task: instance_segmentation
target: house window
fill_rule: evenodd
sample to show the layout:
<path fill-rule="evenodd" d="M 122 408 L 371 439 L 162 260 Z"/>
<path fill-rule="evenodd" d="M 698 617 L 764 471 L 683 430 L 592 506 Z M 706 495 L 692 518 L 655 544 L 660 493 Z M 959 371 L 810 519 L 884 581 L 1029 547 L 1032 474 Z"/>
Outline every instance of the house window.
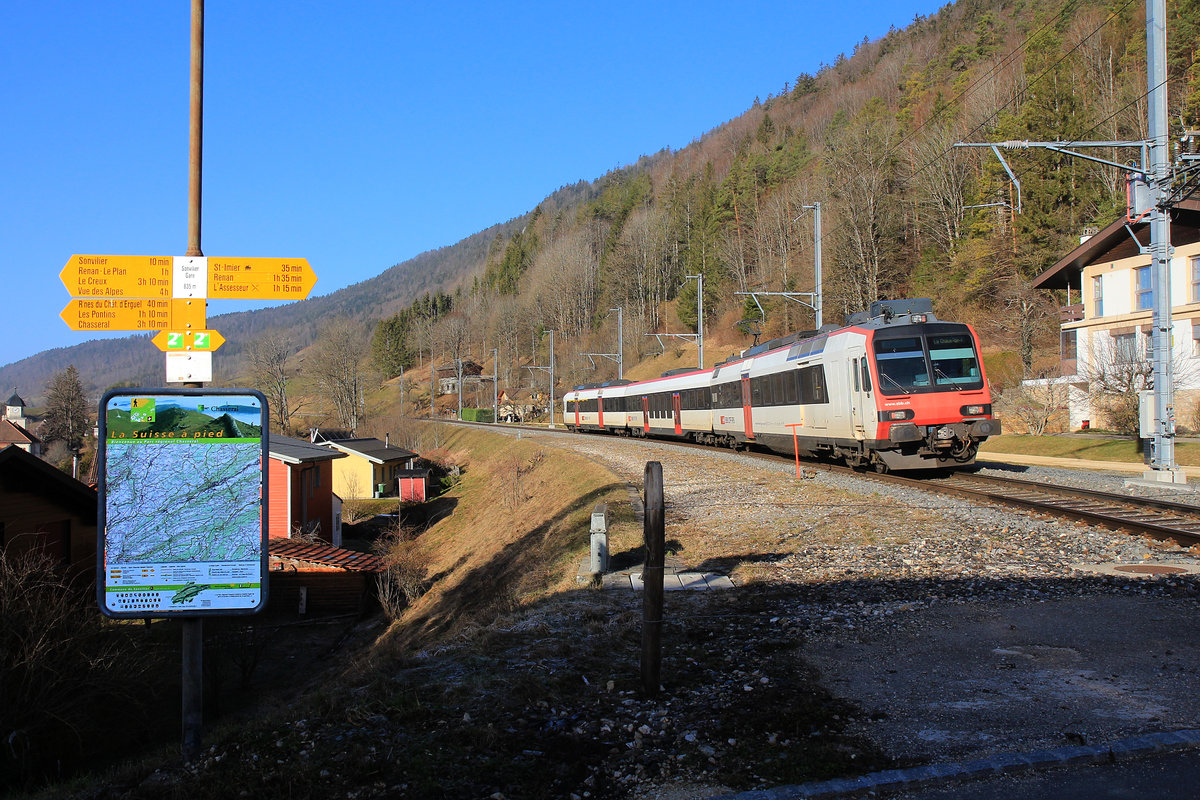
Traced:
<path fill-rule="evenodd" d="M 1136 334 L 1132 333 L 1126 334 L 1117 334 L 1112 337 L 1113 343 L 1114 364 L 1126 364 L 1135 363 L 1138 359 L 1138 344 Z"/>
<path fill-rule="evenodd" d="M 1191 300 L 1194 302 L 1200 302 L 1200 256 L 1193 256 L 1190 261 L 1191 267 Z"/>
<path fill-rule="evenodd" d="M 1098 317 L 1103 316 L 1102 283 L 1101 276 L 1096 276 L 1092 278 L 1093 294 L 1094 315 Z"/>
<path fill-rule="evenodd" d="M 1192 331 L 1192 355 L 1200 358 L 1200 322 L 1193 322 Z"/>
<path fill-rule="evenodd" d="M 1142 334 L 1142 354 L 1145 360 L 1153 360 L 1153 334 L 1152 330 L 1144 330 Z"/>
<path fill-rule="evenodd" d="M 1077 358 L 1077 331 L 1073 330 L 1061 331 L 1061 360 L 1074 362 Z"/>
<path fill-rule="evenodd" d="M 1147 266 L 1135 269 L 1136 283 L 1136 298 L 1137 302 L 1136 307 L 1139 310 L 1148 310 L 1153 308 L 1153 296 L 1151 274 L 1151 268 Z"/>

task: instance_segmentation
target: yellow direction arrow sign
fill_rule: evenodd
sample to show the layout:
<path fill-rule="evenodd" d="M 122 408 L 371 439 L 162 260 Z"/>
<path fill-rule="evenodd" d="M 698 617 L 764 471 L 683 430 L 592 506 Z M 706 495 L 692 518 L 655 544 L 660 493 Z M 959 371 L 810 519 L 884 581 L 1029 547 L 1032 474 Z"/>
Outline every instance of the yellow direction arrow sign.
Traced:
<path fill-rule="evenodd" d="M 190 351 L 216 351 L 225 341 L 222 335 L 214 330 L 198 330 L 192 331 L 162 330 L 151 341 L 163 352 Z"/>
<path fill-rule="evenodd" d="M 172 256 L 84 255 L 73 255 L 60 272 L 60 279 L 73 297 L 96 298 L 170 298 L 172 294 Z"/>
<path fill-rule="evenodd" d="M 297 300 L 307 297 L 316 282 L 316 276 L 306 259 L 210 257 L 208 258 L 209 278 L 208 298 L 213 299 L 274 299 Z"/>
<path fill-rule="evenodd" d="M 71 329 L 86 331 L 142 331 L 176 329 L 204 330 L 206 326 L 204 300 L 138 298 L 116 299 L 86 299 L 74 298 L 59 315 Z"/>

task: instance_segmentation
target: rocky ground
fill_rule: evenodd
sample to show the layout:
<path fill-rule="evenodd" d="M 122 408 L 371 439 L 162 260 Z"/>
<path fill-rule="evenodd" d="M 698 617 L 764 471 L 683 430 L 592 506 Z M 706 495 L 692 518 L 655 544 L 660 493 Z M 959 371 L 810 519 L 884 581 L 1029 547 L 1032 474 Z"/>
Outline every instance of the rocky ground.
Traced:
<path fill-rule="evenodd" d="M 1200 703 L 1185 692 L 1200 661 L 1200 634 L 1194 633 L 1200 586 L 1196 577 L 1128 578 L 1082 572 L 1077 564 L 1162 562 L 1200 567 L 1196 553 L 1116 533 L 879 484 L 811 467 L 798 479 L 793 465 L 719 451 L 684 450 L 645 442 L 546 433 L 538 439 L 592 457 L 638 488 L 646 460 L 663 463 L 668 547 L 686 569 L 728 573 L 738 587 L 730 591 L 670 592 L 666 601 L 661 693 L 649 699 L 640 692 L 640 595 L 582 587 L 399 663 L 374 665 L 359 683 L 298 706 L 278 721 L 217 740 L 198 764 L 131 773 L 83 792 L 88 797 L 238 796 L 676 798 L 710 796 L 997 752 L 1108 740 L 1132 733 L 1200 726 Z M 629 522 L 612 536 L 618 552 L 634 553 L 641 529 Z M 1057 471 L 1029 470 L 1026 478 L 1057 480 Z"/>

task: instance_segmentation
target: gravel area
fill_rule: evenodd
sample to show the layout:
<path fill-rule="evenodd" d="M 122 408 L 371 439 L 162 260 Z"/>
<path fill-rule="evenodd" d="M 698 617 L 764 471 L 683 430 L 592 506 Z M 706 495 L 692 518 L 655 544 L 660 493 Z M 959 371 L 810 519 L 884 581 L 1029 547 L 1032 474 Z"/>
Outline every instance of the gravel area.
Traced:
<path fill-rule="evenodd" d="M 828 691 L 855 706 L 845 732 L 860 734 L 899 764 L 917 764 L 1112 740 L 1139 733 L 1200 727 L 1200 703 L 1187 688 L 1197 679 L 1200 644 L 1194 621 L 1199 610 L 1200 578 L 1190 575 L 1138 578 L 1098 575 L 1076 569 L 1078 563 L 1171 564 L 1200 569 L 1200 552 L 1122 533 L 897 487 L 807 466 L 797 481 L 794 466 L 721 451 L 706 452 L 595 436 L 574 436 L 569 447 L 602 462 L 637 486 L 647 459 L 663 462 L 668 540 L 674 540 L 686 569 L 725 571 L 739 584 L 788 587 L 766 622 L 781 636 L 804 640 L 801 657 L 820 673 Z M 1187 501 L 1179 492 L 1124 486 L 1126 476 L 1051 468 L 989 466 L 979 471 L 1129 494 L 1147 494 Z"/>

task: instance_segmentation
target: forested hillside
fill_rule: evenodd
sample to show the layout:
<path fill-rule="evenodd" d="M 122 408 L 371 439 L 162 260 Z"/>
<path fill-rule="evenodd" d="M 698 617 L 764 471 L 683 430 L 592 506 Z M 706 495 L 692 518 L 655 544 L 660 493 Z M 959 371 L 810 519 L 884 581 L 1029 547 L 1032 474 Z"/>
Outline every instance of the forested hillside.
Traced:
<path fill-rule="evenodd" d="M 1056 353 L 1054 299 L 1031 294 L 1027 281 L 1072 247 L 1088 226 L 1107 224 L 1124 205 L 1124 182 L 1114 169 L 1043 150 L 1005 151 L 1022 184 L 1021 214 L 1004 168 L 987 148 L 953 148 L 954 143 L 1011 140 L 1124 140 L 1145 138 L 1145 36 L 1143 3 L 1070 0 L 1049 7 L 1020 0 L 961 0 L 840 58 L 814 73 L 780 77 L 780 90 L 763 98 L 747 98 L 748 110 L 677 151 L 662 151 L 586 184 L 562 188 L 525 216 L 394 267 L 370 281 L 304 303 L 212 320 L 229 341 L 214 360 L 226 379 L 249 376 L 240 354 L 266 335 L 285 343 L 288 358 L 315 342 L 323 327 L 335 323 L 362 331 L 362 349 L 348 355 L 387 378 L 417 363 L 468 356 L 489 364 L 493 347 L 499 351 L 502 385 L 531 379 L 519 363 L 546 363 L 547 329 L 554 329 L 562 384 L 615 376 L 615 364 L 584 354 L 614 351 L 617 306 L 623 310 L 626 358 L 658 348 L 646 333 L 695 330 L 697 275 L 704 275 L 706 333 L 749 345 L 746 327 L 770 336 L 813 325 L 812 310 L 777 297 L 764 297 L 765 319 L 741 292 L 813 290 L 813 203 L 822 204 L 825 322 L 834 322 L 882 297 L 933 296 L 940 316 L 977 323 L 987 345 L 1017 351 L 1030 363 L 1037 343 Z M 1200 0 L 1168 0 L 1172 124 L 1198 124 Z M 64 349 L 0 369 L 0 383 L 35 395 L 52 371 L 73 362 L 96 388 L 125 375 L 121 342 Z M 145 367 L 130 368 L 129 380 L 161 370 L 160 355 L 147 342 Z M 1124 162 L 1137 153 L 1114 150 L 1103 157 Z M 305 367 L 292 357 L 286 368 L 303 380 Z"/>

